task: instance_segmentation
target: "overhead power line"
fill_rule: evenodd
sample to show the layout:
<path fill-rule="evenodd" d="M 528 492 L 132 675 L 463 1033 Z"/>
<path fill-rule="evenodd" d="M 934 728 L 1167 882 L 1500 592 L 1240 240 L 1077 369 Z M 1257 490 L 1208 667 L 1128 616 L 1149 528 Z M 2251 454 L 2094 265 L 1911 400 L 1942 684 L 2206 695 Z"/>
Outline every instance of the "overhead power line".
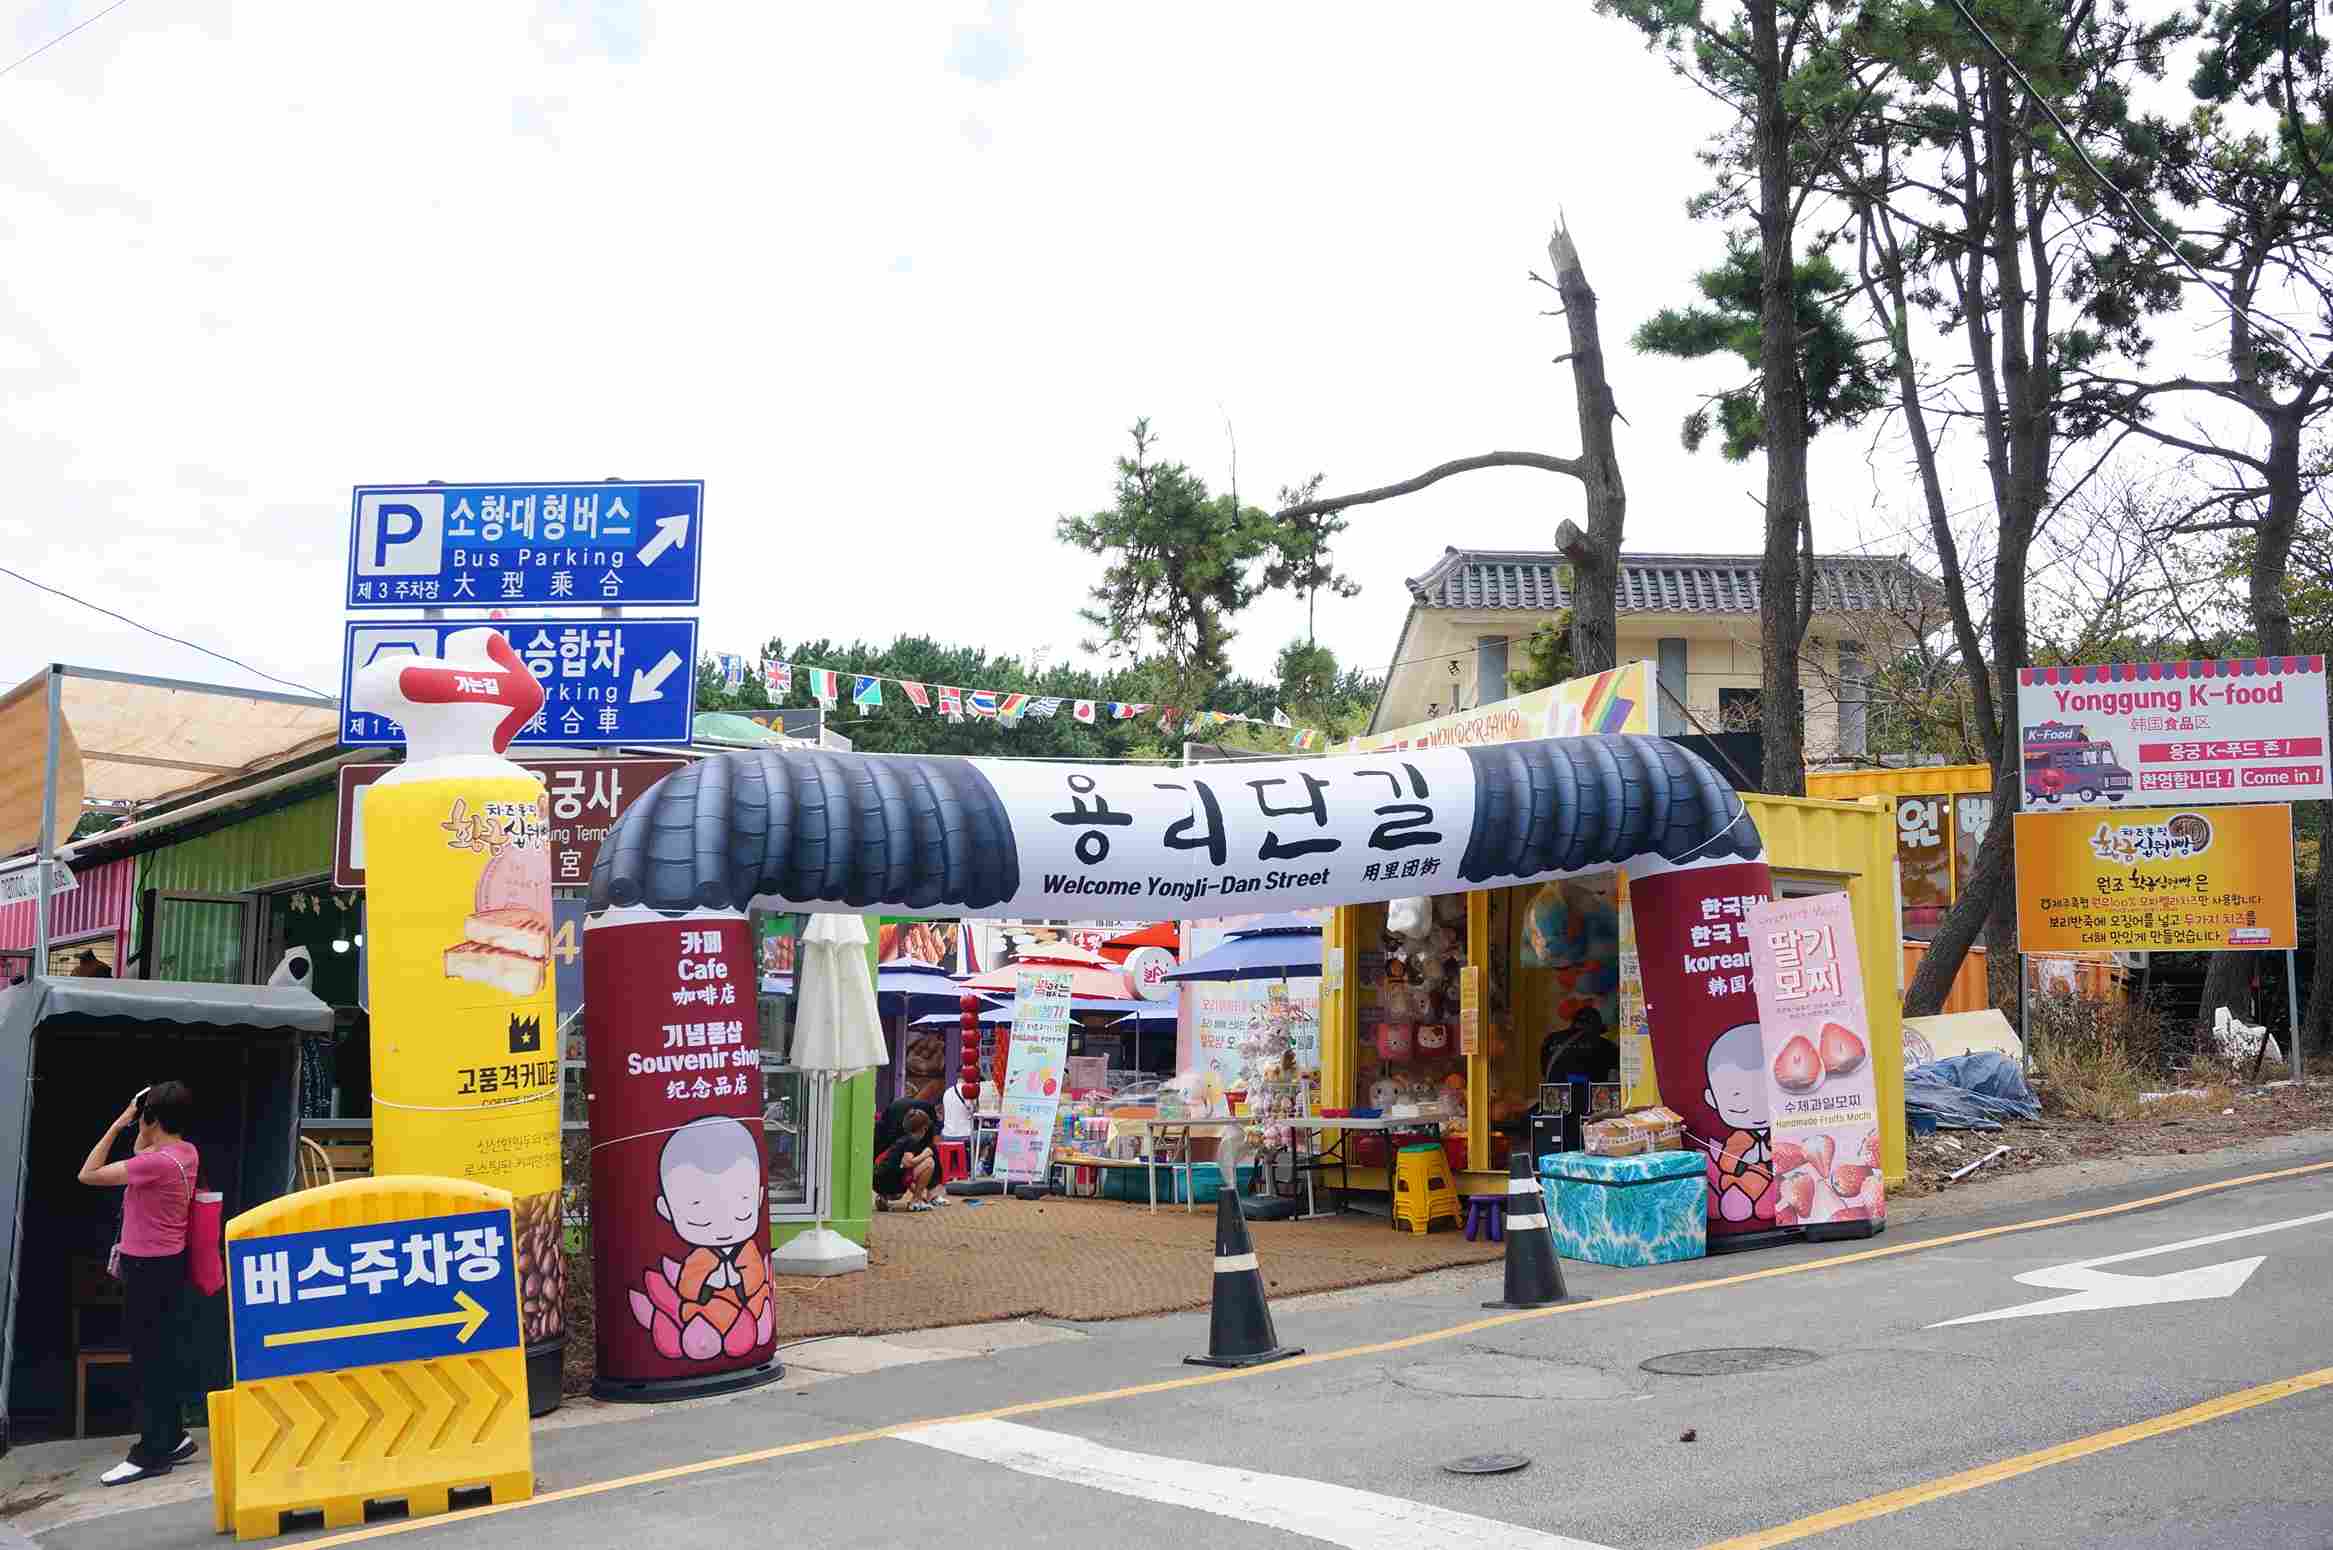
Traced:
<path fill-rule="evenodd" d="M 0 69 L 0 77 L 3 77 L 126 4 L 129 0 L 113 0 L 113 3 L 39 45 Z"/>
<path fill-rule="evenodd" d="M 2287 335 L 2313 372 L 2324 369 L 2302 334 L 2283 321 L 2239 303 L 2224 286 L 2201 270 L 2180 248 L 2166 237 L 2132 198 L 2107 178 L 2049 98 L 2035 89 L 2018 65 L 1980 24 L 1964 0 L 1948 0 L 1955 12 L 2025 94 L 2043 110 L 2068 146 L 2101 189 L 2118 201 L 2154 242 L 2225 305 L 2232 314 L 2242 314 L 2271 331 Z"/>
<path fill-rule="evenodd" d="M 169 634 L 133 618 L 37 580 L 5 566 L 0 566 L 0 575 L 6 575 L 38 590 L 101 614 L 165 641 L 193 650 L 272 683 L 320 698 L 334 698 L 309 686 L 274 675 L 239 659 L 195 642 Z"/>

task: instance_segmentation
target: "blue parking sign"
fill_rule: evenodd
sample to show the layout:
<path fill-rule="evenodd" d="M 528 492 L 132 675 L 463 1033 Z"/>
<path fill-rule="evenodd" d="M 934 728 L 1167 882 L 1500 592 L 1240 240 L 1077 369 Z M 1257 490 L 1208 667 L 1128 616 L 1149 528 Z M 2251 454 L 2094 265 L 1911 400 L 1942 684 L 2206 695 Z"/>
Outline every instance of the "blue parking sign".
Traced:
<path fill-rule="evenodd" d="M 546 692 L 543 708 L 514 740 L 514 747 L 687 744 L 692 733 L 697 621 L 683 618 L 596 619 L 542 617 L 480 621 L 353 622 L 346 625 L 340 741 L 344 746 L 394 746 L 405 741 L 403 730 L 389 717 L 356 710 L 350 705 L 353 674 L 384 656 L 440 657 L 449 634 L 486 627 L 502 633 Z"/>
<path fill-rule="evenodd" d="M 353 490 L 347 605 L 352 610 L 446 607 L 591 607 L 695 605 L 700 602 L 704 489 L 701 480 L 618 483 L 359 486 Z"/>
<path fill-rule="evenodd" d="M 376 1365 L 502 1350 L 521 1344 L 511 1214 L 479 1211 L 229 1240 L 227 1267 L 235 1378 L 239 1383 L 363 1365 Z"/>

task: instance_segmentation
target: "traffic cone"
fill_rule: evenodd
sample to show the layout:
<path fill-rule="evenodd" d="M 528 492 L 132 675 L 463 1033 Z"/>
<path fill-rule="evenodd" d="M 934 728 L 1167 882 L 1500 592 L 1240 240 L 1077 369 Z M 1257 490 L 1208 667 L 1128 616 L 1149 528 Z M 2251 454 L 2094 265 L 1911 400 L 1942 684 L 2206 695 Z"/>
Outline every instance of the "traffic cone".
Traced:
<path fill-rule="evenodd" d="M 1533 1309 L 1576 1300 L 1567 1293 L 1553 1239 L 1543 1189 L 1532 1172 L 1535 1160 L 1527 1146 L 1511 1152 L 1507 1212 L 1504 1219 L 1505 1243 L 1503 1298 L 1483 1305 L 1491 1309 Z"/>
<path fill-rule="evenodd" d="M 1235 1190 L 1227 1187 L 1218 1193 L 1209 1353 L 1186 1358 L 1186 1364 L 1230 1368 L 1260 1365 L 1302 1354 L 1302 1349 L 1278 1346 L 1259 1265 Z"/>

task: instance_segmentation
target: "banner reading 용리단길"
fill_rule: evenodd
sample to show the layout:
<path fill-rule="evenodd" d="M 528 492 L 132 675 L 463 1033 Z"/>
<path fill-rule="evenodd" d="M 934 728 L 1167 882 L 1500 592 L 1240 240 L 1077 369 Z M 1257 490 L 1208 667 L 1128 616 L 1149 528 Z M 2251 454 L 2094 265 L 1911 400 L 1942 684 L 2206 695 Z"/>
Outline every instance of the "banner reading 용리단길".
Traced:
<path fill-rule="evenodd" d="M 2092 813 L 2016 814 L 2014 831 L 2020 949 L 2028 953 L 2112 950 L 2182 951 L 2292 948 L 2297 934 L 2290 807 L 2280 803 L 2242 807 L 2148 808 Z"/>

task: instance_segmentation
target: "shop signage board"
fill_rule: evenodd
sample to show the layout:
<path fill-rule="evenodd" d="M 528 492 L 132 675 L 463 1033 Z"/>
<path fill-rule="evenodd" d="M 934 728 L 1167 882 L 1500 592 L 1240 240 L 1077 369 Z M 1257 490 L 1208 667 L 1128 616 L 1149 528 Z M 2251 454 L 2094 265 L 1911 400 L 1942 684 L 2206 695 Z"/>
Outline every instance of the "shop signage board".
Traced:
<path fill-rule="evenodd" d="M 1769 1111 L 1772 1170 L 1780 1193 L 1775 1225 L 1816 1227 L 1884 1221 L 1885 1208 L 1880 1125 L 1870 1027 L 1850 897 L 1841 892 L 1752 904 L 1744 914 L 1754 977 Z"/>
<path fill-rule="evenodd" d="M 2325 657 L 2290 657 L 2020 669 L 2018 707 L 2024 758 L 2024 807 L 2040 811 L 2171 801 L 2189 805 L 2311 800 L 2333 796 L 2327 756 L 2328 726 Z"/>
<path fill-rule="evenodd" d="M 515 737 L 514 746 L 682 745 L 690 741 L 693 718 L 697 624 L 693 618 L 626 618 L 611 619 L 535 618 L 485 621 L 508 640 L 546 692 L 542 709 Z M 346 625 L 342 704 L 351 707 L 350 682 L 354 675 L 377 660 L 404 655 L 441 656 L 448 635 L 483 627 L 476 621 L 351 622 Z M 345 746 L 395 746 L 405 741 L 402 729 L 388 717 L 345 708 L 339 741 Z"/>
<path fill-rule="evenodd" d="M 1025 964 L 1017 969 L 1012 1027 L 994 1166 L 995 1175 L 1016 1182 L 1035 1182 L 1045 1179 L 1068 1054 L 1072 970 Z"/>
<path fill-rule="evenodd" d="M 28 865 L 0 874 L 0 906 L 37 900 L 39 884 L 38 866 Z M 79 888 L 78 878 L 70 866 L 62 862 L 49 862 L 49 890 L 52 898 Z"/>
<path fill-rule="evenodd" d="M 1460 1053 L 1469 1058 L 1481 1053 L 1484 986 L 1484 968 L 1480 965 L 1470 965 L 1460 969 Z"/>
<path fill-rule="evenodd" d="M 1350 753 L 1426 748 L 1476 746 L 1547 737 L 1602 733 L 1651 733 L 1658 672 L 1652 663 L 1638 660 L 1592 676 L 1567 681 L 1491 704 L 1378 734 L 1355 737 L 1346 746 Z"/>
<path fill-rule="evenodd" d="M 2297 928 L 2291 809 L 2284 803 L 2238 807 L 2152 807 L 2094 813 L 2017 813 L 2014 831 L 2020 950 L 2027 953 L 2289 949 L 2296 946 Z"/>
<path fill-rule="evenodd" d="M 670 919 L 648 911 L 607 910 L 590 920 L 583 934 L 587 984 L 585 1055 L 592 1156 L 594 1282 L 604 1311 L 595 1324 L 600 1385 L 698 1383 L 762 1367 L 774 1349 L 774 1288 L 770 1280 L 764 1087 L 749 923 L 737 912 L 705 911 Z"/>
<path fill-rule="evenodd" d="M 701 480 L 618 483 L 358 486 L 354 488 L 346 606 L 352 610 L 514 606 L 587 607 L 696 605 L 701 599 L 703 488 Z"/>
<path fill-rule="evenodd" d="M 553 887 L 586 887 L 600 847 L 615 819 L 655 782 L 685 766 L 681 759 L 580 758 L 519 761 L 522 767 L 543 779 L 550 806 L 549 844 Z M 346 889 L 364 887 L 363 791 L 398 765 L 382 764 L 344 766 L 339 773 L 334 876 L 336 886 Z"/>
<path fill-rule="evenodd" d="M 520 1345 L 519 1298 L 509 1211 L 475 1211 L 235 1239 L 227 1244 L 235 1378 L 241 1383 L 349 1367 L 491 1353 Z"/>

